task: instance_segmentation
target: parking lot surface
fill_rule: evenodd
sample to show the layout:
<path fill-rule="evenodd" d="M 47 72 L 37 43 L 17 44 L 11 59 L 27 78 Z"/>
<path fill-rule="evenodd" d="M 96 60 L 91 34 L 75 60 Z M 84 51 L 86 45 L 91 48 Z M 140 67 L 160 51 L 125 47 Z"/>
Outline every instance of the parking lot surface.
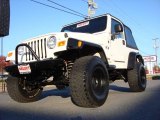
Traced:
<path fill-rule="evenodd" d="M 0 120 L 160 120 L 160 80 L 147 80 L 148 84 L 146 90 L 147 91 L 137 93 L 131 92 L 127 83 L 125 83 L 122 81 L 117 81 L 111 84 L 110 85 L 110 90 L 109 95 L 105 103 L 102 107 L 96 108 L 84 108 L 75 106 L 71 101 L 69 90 L 69 88 L 68 88 L 64 90 L 57 90 L 54 86 L 50 86 L 45 88 L 41 98 L 39 101 L 31 103 L 18 103 L 12 100 L 7 93 L 0 93 Z"/>

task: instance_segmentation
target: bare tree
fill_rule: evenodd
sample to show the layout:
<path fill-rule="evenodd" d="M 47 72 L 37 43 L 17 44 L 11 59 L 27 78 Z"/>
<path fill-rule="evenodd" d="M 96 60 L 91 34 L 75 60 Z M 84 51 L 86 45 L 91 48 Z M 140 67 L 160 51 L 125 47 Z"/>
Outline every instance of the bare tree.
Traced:
<path fill-rule="evenodd" d="M 6 57 L 4 56 L 0 56 L 0 72 L 2 72 L 6 66 L 12 65 L 13 63 L 9 61 L 10 62 L 6 62 Z"/>

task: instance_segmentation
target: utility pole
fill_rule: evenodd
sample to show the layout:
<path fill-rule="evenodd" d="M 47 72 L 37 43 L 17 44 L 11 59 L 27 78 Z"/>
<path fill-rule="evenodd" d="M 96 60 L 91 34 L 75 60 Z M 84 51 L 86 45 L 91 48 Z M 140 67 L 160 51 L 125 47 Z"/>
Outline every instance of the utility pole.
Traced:
<path fill-rule="evenodd" d="M 1 39 L 1 56 L 3 56 L 3 36 Z"/>
<path fill-rule="evenodd" d="M 0 32 L 1 46 L 1 55 L 3 59 L 3 37 L 9 35 L 10 20 L 10 0 L 0 0 Z M 3 79 L 3 76 L 2 78 L 2 91 L 5 92 L 5 83 Z M 3 72 L 3 68 L 2 71 L 2 77 L 4 73 Z M 3 63 L 3 60 L 2 61 Z"/>
<path fill-rule="evenodd" d="M 93 15 L 95 14 L 95 9 L 97 9 L 98 8 L 96 2 L 95 4 L 94 0 L 88 0 L 88 18 L 89 18 Z"/>
<path fill-rule="evenodd" d="M 158 57 L 157 53 L 159 46 L 157 43 L 159 42 L 157 42 L 159 39 L 160 38 L 156 38 L 152 40 L 154 40 L 154 46 L 153 46 L 155 50 L 156 60 L 156 64 L 157 66 L 157 61 Z"/>
<path fill-rule="evenodd" d="M 5 92 L 6 86 L 4 80 L 3 76 L 4 78 L 3 74 L 4 75 L 3 65 L 2 63 L 2 67 L 0 71 L 1 71 L 2 77 L 2 92 Z M 1 55 L 0 55 L 3 59 L 3 37 L 1 37 Z M 3 60 L 2 58 L 2 62 L 3 64 Z"/>

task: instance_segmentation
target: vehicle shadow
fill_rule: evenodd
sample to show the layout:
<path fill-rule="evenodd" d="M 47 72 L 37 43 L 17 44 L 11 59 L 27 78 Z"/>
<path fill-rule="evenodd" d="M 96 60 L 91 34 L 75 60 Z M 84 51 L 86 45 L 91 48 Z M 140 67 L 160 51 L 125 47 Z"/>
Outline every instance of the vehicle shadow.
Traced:
<path fill-rule="evenodd" d="M 132 92 L 130 89 L 130 88 L 118 86 L 116 85 L 110 85 L 109 88 L 111 90 L 122 92 Z"/>
<path fill-rule="evenodd" d="M 70 87 L 66 88 L 62 90 L 55 89 L 51 89 L 43 91 L 43 92 L 40 99 L 43 99 L 49 96 L 61 96 L 63 98 L 67 98 L 71 96 L 70 93 L 70 89 L 68 88 Z M 110 85 L 109 88 L 111 90 L 122 92 L 132 92 L 130 89 L 130 88 L 118 86 L 116 85 Z"/>
<path fill-rule="evenodd" d="M 60 96 L 64 98 L 66 98 L 70 97 L 70 92 L 69 88 L 66 88 L 62 90 L 55 89 L 47 90 L 43 91 L 42 96 L 41 94 L 41 99 L 43 99 L 49 96 Z"/>

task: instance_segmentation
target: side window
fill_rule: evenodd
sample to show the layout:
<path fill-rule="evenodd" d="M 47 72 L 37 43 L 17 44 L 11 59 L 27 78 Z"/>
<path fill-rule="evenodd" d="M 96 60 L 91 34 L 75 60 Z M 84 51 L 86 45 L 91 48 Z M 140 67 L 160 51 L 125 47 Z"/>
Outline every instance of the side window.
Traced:
<path fill-rule="evenodd" d="M 138 49 L 132 34 L 131 30 L 126 26 L 125 27 L 125 35 L 127 43 L 127 47 L 134 48 L 134 49 Z"/>
<path fill-rule="evenodd" d="M 115 34 L 116 33 L 115 30 L 115 26 L 117 25 L 121 25 L 121 23 L 113 19 L 112 18 L 111 25 L 111 34 Z M 119 38 L 124 38 L 124 36 L 123 32 L 122 32 L 118 34 L 114 37 Z"/>

